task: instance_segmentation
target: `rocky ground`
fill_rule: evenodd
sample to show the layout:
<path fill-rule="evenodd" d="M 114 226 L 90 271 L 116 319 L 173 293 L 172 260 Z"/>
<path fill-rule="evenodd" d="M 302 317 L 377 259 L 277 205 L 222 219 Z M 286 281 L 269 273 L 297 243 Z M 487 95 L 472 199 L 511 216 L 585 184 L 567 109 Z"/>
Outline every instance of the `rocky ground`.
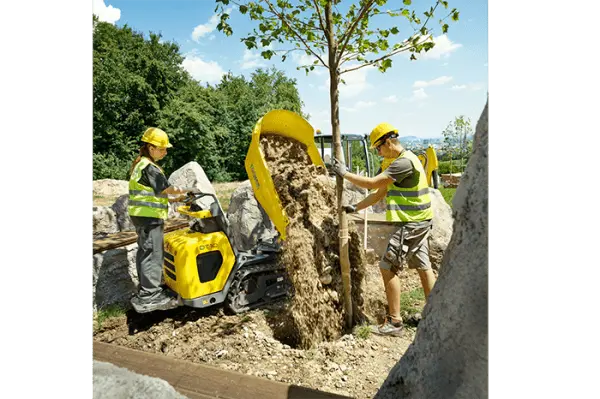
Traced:
<path fill-rule="evenodd" d="M 414 339 L 416 327 L 407 325 L 404 337 L 400 338 L 378 336 L 366 333 L 366 327 L 360 325 L 333 342 L 323 342 L 307 350 L 291 348 L 283 337 L 277 341 L 273 335 L 273 326 L 283 305 L 279 304 L 238 315 L 229 315 L 221 306 L 205 310 L 184 308 L 147 315 L 138 315 L 130 311 L 123 315 L 103 320 L 100 327 L 95 321 L 94 339 L 139 350 L 165 355 L 286 383 L 299 385 L 358 398 L 372 398 L 390 371 Z M 367 298 L 371 305 L 384 303 L 383 285 L 376 264 L 369 262 L 366 278 L 366 290 L 372 294 Z M 408 292 L 420 286 L 418 274 L 404 271 L 401 277 L 403 292 Z M 418 308 L 422 308 L 423 302 L 413 304 Z"/>

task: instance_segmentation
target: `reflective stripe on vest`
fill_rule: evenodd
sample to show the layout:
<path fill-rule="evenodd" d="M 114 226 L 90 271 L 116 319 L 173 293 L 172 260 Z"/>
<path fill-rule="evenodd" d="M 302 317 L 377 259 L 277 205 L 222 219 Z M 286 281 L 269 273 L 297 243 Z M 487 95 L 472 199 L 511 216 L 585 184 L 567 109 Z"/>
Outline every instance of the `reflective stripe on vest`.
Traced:
<path fill-rule="evenodd" d="M 155 194 L 151 187 L 145 186 L 139 183 L 143 170 L 150 164 L 158 166 L 145 157 L 141 157 L 141 159 L 136 165 L 129 181 L 129 194 L 128 213 L 132 216 L 149 217 L 163 219 L 167 220 L 168 214 L 168 196 L 164 194 Z"/>
<path fill-rule="evenodd" d="M 387 186 L 386 203 L 386 221 L 412 222 L 416 222 L 433 219 L 433 212 L 429 187 L 426 179 L 426 175 L 421 163 L 417 156 L 406 149 L 398 158 L 405 158 L 411 161 L 414 171 L 419 173 L 419 180 L 416 186 L 406 188 L 398 187 L 393 183 Z M 385 170 L 391 162 L 382 162 L 382 170 Z"/>

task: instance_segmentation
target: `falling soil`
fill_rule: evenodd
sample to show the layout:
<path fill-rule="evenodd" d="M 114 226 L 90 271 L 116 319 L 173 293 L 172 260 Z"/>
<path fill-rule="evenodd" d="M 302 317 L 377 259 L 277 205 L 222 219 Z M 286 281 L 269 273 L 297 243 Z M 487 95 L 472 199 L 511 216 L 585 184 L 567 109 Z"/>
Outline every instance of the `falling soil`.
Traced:
<path fill-rule="evenodd" d="M 260 139 L 263 153 L 277 192 L 289 221 L 280 259 L 285 266 L 293 287 L 293 296 L 281 313 L 281 319 L 274 331 L 275 336 L 294 347 L 309 348 L 321 342 L 335 340 L 345 333 L 344 293 L 341 272 L 339 249 L 339 225 L 335 187 L 324 168 L 312 163 L 304 145 L 294 140 L 274 135 L 265 135 Z M 365 320 L 363 301 L 363 290 L 365 271 L 365 255 L 355 224 L 349 221 L 349 252 L 351 272 L 351 291 L 353 310 L 353 325 Z"/>

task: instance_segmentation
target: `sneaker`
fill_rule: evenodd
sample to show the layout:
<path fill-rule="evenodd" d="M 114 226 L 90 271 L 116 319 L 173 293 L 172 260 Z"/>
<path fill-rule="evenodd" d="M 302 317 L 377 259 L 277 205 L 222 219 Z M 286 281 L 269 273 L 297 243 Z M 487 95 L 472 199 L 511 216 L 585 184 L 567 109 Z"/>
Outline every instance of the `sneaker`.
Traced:
<path fill-rule="evenodd" d="M 138 313 L 147 313 L 158 310 L 167 310 L 176 308 L 180 306 L 179 302 L 177 298 L 169 295 L 163 291 L 154 298 L 148 300 L 142 299 L 137 295 L 133 297 L 130 301 L 134 309 Z"/>
<path fill-rule="evenodd" d="M 388 316 L 385 321 L 382 325 L 371 326 L 371 332 L 375 334 L 399 337 L 403 336 L 403 325 L 402 321 L 398 322 L 392 322 L 392 317 Z"/>

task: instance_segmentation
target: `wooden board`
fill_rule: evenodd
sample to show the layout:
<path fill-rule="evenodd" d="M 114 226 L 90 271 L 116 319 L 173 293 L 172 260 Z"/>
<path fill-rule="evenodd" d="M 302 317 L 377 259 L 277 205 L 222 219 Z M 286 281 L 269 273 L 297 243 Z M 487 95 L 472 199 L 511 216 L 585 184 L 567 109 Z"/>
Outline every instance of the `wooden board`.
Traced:
<path fill-rule="evenodd" d="M 312 389 L 273 381 L 178 359 L 158 354 L 144 352 L 123 347 L 117 345 L 93 341 L 93 356 L 95 360 L 110 363 L 127 369 L 136 373 L 162 379 L 168 382 L 175 390 L 191 399 L 219 398 L 224 399 L 244 399 L 249 398 L 272 399 L 351 399 L 350 397 L 319 391 Z"/>
<path fill-rule="evenodd" d="M 124 232 L 115 233 L 103 238 L 93 240 L 93 254 L 108 250 L 117 248 L 137 242 L 137 235 L 135 231 L 122 231 Z M 185 219 L 171 219 L 166 221 L 164 231 L 164 233 L 189 227 L 189 220 Z"/>

